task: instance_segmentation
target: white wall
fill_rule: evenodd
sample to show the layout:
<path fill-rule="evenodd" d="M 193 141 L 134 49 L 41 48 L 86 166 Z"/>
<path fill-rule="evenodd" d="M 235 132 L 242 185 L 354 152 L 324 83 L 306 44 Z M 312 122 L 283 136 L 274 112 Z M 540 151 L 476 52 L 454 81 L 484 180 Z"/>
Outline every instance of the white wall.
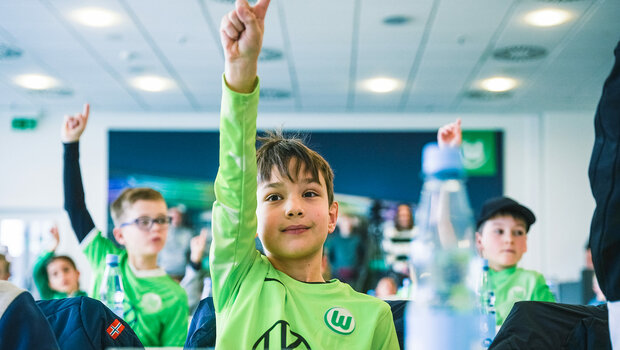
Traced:
<path fill-rule="evenodd" d="M 465 129 L 491 129 L 504 131 L 505 193 L 530 207 L 539 219 L 530 232 L 529 249 L 522 262 L 523 267 L 536 269 L 559 281 L 577 280 L 583 263 L 583 246 L 589 231 L 589 223 L 594 206 L 587 178 L 587 166 L 593 142 L 593 112 L 577 113 L 549 113 L 542 115 L 460 115 Z M 34 132 L 19 132 L 11 130 L 9 117 L 0 115 L 0 218 L 23 212 L 38 211 L 56 212 L 64 219 L 59 223 L 64 236 L 62 248 L 76 257 L 80 254 L 66 217 L 62 212 L 62 149 L 59 139 L 61 121 L 63 113 L 80 111 L 80 105 L 73 111 L 48 112 Z M 217 130 L 218 118 L 217 114 L 147 114 L 99 113 L 93 109 L 88 127 L 81 141 L 81 162 L 87 203 L 96 224 L 105 232 L 107 184 L 107 134 L 109 130 L 133 129 L 186 130 Z M 287 129 L 390 130 L 436 130 L 438 126 L 455 119 L 457 115 L 435 114 L 405 115 L 396 114 L 320 115 L 307 114 L 301 115 L 263 114 L 259 120 L 259 127 L 266 128 L 283 127 Z M 82 257 L 78 257 L 78 265 L 87 266 Z M 88 271 L 83 271 L 83 280 L 88 281 Z"/>

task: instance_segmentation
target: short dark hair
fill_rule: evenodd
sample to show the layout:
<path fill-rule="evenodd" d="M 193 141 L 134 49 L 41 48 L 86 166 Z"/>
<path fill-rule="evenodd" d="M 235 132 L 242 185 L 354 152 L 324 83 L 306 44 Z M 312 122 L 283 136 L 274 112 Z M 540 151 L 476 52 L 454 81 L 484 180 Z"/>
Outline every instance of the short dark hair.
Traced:
<path fill-rule="evenodd" d="M 151 188 L 143 187 L 139 187 L 137 188 L 130 188 L 124 189 L 121 193 L 111 205 L 111 215 L 115 225 L 117 226 L 122 223 L 124 213 L 136 202 L 140 200 L 153 201 L 165 201 L 161 193 Z"/>
<path fill-rule="evenodd" d="M 482 222 L 480 224 L 478 228 L 477 229 L 478 232 L 481 232 L 482 228 L 486 222 L 492 219 L 503 216 L 507 216 L 511 217 L 516 220 L 522 220 L 525 225 L 526 233 L 529 232 L 530 226 L 526 217 L 522 214 L 516 211 L 506 210 L 501 210 L 494 213 L 488 218 Z"/>
<path fill-rule="evenodd" d="M 71 257 L 64 255 L 57 255 L 59 256 L 54 256 L 47 261 L 46 266 L 46 267 L 53 262 L 59 260 L 63 260 L 67 262 L 76 270 L 78 270 L 74 261 Z"/>
<path fill-rule="evenodd" d="M 293 137 L 285 138 L 281 130 L 267 131 L 264 136 L 257 138 L 261 143 L 256 155 L 257 157 L 258 182 L 268 181 L 271 177 L 271 173 L 274 166 L 282 175 L 288 177 L 292 182 L 296 181 L 303 164 L 312 177 L 312 180 L 320 183 L 319 173 L 323 175 L 327 191 L 329 204 L 333 204 L 334 198 L 333 183 L 334 173 L 328 162 L 320 155 L 315 151 L 307 147 L 299 137 Z M 289 169 L 290 163 L 293 159 L 297 161 L 293 164 L 293 169 Z"/>

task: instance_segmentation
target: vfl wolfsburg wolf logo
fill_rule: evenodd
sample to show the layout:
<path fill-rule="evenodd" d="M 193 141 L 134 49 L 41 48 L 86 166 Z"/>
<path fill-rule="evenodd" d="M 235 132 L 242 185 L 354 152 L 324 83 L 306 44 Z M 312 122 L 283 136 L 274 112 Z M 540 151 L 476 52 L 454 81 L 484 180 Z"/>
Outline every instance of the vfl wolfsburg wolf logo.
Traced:
<path fill-rule="evenodd" d="M 326 312 L 324 316 L 324 320 L 327 326 L 333 331 L 340 334 L 346 335 L 350 334 L 354 331 L 355 327 L 355 321 L 353 315 L 346 309 L 338 307 L 333 307 Z"/>

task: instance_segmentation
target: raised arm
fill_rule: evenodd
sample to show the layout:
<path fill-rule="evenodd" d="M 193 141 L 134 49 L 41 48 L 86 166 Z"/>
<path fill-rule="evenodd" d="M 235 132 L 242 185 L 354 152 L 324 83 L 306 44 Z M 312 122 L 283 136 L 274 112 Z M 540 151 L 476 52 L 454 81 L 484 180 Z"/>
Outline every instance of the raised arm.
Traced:
<path fill-rule="evenodd" d="M 89 115 L 89 105 L 85 103 L 83 112 L 79 114 L 65 116 L 61 131 L 61 139 L 63 143 L 64 151 L 63 164 L 63 177 L 65 208 L 70 219 L 72 227 L 80 243 L 95 226 L 93 221 L 86 207 L 85 198 L 79 161 L 79 139 L 85 129 Z"/>
<path fill-rule="evenodd" d="M 220 123 L 219 169 L 214 186 L 216 200 L 213 206 L 212 232 L 213 236 L 209 259 L 212 281 L 214 302 L 216 310 L 221 311 L 228 299 L 232 297 L 252 263 L 257 253 L 254 243 L 257 223 L 256 217 L 257 187 L 256 142 L 256 122 L 259 96 L 258 79 L 256 73 L 258 57 L 262 43 L 264 18 L 270 0 L 259 0 L 254 7 L 250 7 L 246 0 L 237 0 L 235 9 L 222 18 L 220 31 L 222 43 L 225 53 L 225 83 L 223 87 Z"/>
<path fill-rule="evenodd" d="M 237 0 L 235 4 L 235 9 L 222 18 L 220 29 L 221 42 L 224 50 L 225 58 L 225 75 L 228 86 L 234 91 L 242 93 L 248 93 L 253 91 L 256 84 L 258 56 L 261 50 L 264 31 L 264 21 L 270 0 L 259 0 L 255 6 L 251 7 L 246 0 Z"/>

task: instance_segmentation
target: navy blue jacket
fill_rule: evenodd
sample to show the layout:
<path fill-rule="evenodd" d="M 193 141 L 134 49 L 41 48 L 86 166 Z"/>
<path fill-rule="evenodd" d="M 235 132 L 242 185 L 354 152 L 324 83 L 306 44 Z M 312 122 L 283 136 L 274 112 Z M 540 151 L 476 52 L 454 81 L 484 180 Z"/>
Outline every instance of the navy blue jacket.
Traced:
<path fill-rule="evenodd" d="M 109 348 L 134 347 L 144 348 L 142 344 L 130 326 L 99 301 L 86 297 L 75 297 L 71 298 L 37 301 L 38 305 L 49 322 L 61 349 L 89 349 L 96 350 Z"/>
<path fill-rule="evenodd" d="M 60 348 L 52 331 L 44 315 L 35 302 L 31 294 L 24 290 L 15 286 L 9 282 L 5 281 L 0 281 L 0 349 L 14 349 L 18 350 L 41 349 L 45 350 L 50 349 L 56 350 Z"/>

